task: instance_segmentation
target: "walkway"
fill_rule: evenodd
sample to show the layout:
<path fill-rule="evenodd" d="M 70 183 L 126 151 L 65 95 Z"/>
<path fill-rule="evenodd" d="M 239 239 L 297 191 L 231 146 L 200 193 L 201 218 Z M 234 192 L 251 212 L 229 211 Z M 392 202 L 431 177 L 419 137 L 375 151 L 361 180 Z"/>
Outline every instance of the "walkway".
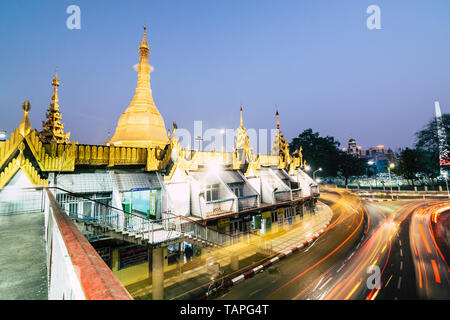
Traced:
<path fill-rule="evenodd" d="M 0 231 L 2 242 L 0 248 L 0 300 L 47 300 L 48 296 L 47 279 L 46 254 L 44 234 L 44 212 L 32 213 L 8 215 L 0 215 Z"/>

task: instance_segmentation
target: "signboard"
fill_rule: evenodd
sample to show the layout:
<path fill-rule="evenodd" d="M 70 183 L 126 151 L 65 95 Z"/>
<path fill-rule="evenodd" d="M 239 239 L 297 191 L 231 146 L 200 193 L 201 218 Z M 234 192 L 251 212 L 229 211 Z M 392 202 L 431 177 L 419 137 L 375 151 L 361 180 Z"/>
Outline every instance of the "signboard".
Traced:
<path fill-rule="evenodd" d="M 264 211 L 261 215 L 262 219 L 267 219 L 271 218 L 271 211 L 266 211 L 265 213 Z"/>
<path fill-rule="evenodd" d="M 230 222 L 230 219 L 229 218 L 226 218 L 218 220 L 217 225 L 218 228 L 224 228 L 228 226 L 229 226 Z"/>
<path fill-rule="evenodd" d="M 152 191 L 150 191 L 149 200 L 149 207 L 148 216 L 153 215 L 151 216 L 156 216 L 156 193 Z"/>
<path fill-rule="evenodd" d="M 282 224 L 284 220 L 284 208 L 280 208 L 278 209 L 277 210 L 277 216 L 278 224 Z"/>
<path fill-rule="evenodd" d="M 134 247 L 125 248 L 119 250 L 119 270 L 125 268 L 143 263 L 147 261 L 148 261 L 148 249 L 145 247 L 132 246 Z"/>

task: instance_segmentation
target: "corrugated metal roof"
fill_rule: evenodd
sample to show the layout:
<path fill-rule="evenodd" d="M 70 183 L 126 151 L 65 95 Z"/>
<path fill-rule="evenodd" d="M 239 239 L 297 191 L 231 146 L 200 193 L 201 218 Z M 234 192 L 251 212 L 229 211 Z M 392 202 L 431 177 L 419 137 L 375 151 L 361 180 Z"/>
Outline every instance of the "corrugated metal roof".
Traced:
<path fill-rule="evenodd" d="M 133 189 L 143 188 L 144 189 L 161 189 L 161 186 L 157 177 L 155 173 L 116 173 L 115 175 L 119 191 L 123 192 L 124 191 L 129 191 Z"/>
<path fill-rule="evenodd" d="M 227 170 L 226 171 L 222 171 L 220 172 L 220 176 L 224 182 L 228 184 L 231 183 L 242 183 L 245 181 L 237 171 Z"/>
<path fill-rule="evenodd" d="M 108 192 L 112 192 L 114 183 L 109 173 L 78 173 L 76 174 L 63 174 L 57 176 L 57 186 L 72 192 L 75 193 L 91 193 Z"/>
<path fill-rule="evenodd" d="M 220 180 L 218 178 L 215 174 L 211 174 L 205 171 L 189 171 L 189 175 L 193 177 L 194 179 L 203 184 L 220 184 Z"/>
<path fill-rule="evenodd" d="M 281 169 L 272 169 L 273 171 L 280 179 L 285 180 L 290 180 L 289 176 Z"/>

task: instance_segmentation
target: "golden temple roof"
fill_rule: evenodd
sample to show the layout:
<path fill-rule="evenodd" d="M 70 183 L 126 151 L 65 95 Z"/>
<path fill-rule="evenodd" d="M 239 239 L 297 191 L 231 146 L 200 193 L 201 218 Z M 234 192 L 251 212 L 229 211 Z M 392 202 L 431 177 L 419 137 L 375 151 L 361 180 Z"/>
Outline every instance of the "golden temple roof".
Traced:
<path fill-rule="evenodd" d="M 150 84 L 150 68 L 148 56 L 150 52 L 146 37 L 146 28 L 144 25 L 144 31 L 143 38 L 140 44 L 139 49 L 138 81 L 134 97 L 125 111 L 120 117 L 114 135 L 108 144 L 116 146 L 147 147 L 157 146 L 164 147 L 169 141 L 163 118 L 156 107 L 152 96 L 152 92 Z"/>
<path fill-rule="evenodd" d="M 63 130 L 64 126 L 61 122 L 62 116 L 59 110 L 58 100 L 58 94 L 59 80 L 56 71 L 55 75 L 52 81 L 53 90 L 53 94 L 51 100 L 50 107 L 47 112 L 46 116 L 47 120 L 42 122 L 43 128 L 40 134 L 41 140 L 45 143 L 63 143 L 68 142 L 70 136 L 70 132 L 66 134 Z"/>

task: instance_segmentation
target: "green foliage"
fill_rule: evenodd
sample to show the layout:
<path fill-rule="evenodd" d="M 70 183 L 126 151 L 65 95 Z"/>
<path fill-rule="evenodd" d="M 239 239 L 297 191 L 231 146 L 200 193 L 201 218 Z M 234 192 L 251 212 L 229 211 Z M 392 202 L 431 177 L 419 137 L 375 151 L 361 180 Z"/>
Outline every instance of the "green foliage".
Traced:
<path fill-rule="evenodd" d="M 318 132 L 314 133 L 311 128 L 304 131 L 297 137 L 293 139 L 289 146 L 291 154 L 292 153 L 302 147 L 303 158 L 311 167 L 314 170 L 322 168 L 321 176 L 336 176 L 338 171 L 338 162 L 340 150 L 338 148 L 340 144 L 338 141 L 334 140 L 334 137 L 327 136 L 325 137 L 320 137 Z"/>
<path fill-rule="evenodd" d="M 345 178 L 345 184 L 348 185 L 348 178 L 355 176 L 360 176 L 366 174 L 368 167 L 366 159 L 359 158 L 349 154 L 340 151 L 338 162 L 338 174 L 344 178 Z"/>
<path fill-rule="evenodd" d="M 423 168 L 421 172 L 430 177 L 436 177 L 440 174 L 439 157 L 439 141 L 437 127 L 437 123 L 434 117 L 423 129 L 415 133 L 416 138 L 416 142 L 415 147 L 421 154 L 423 158 Z M 450 146 L 450 114 L 442 114 L 442 123 L 447 137 L 446 146 Z"/>
<path fill-rule="evenodd" d="M 424 167 L 424 164 L 421 150 L 415 149 L 405 148 L 407 149 L 402 150 L 397 157 L 397 165 L 392 171 L 394 174 L 403 176 L 407 180 L 409 180 L 411 185 L 413 185 L 413 183 L 417 178 L 417 174 L 421 173 Z"/>

